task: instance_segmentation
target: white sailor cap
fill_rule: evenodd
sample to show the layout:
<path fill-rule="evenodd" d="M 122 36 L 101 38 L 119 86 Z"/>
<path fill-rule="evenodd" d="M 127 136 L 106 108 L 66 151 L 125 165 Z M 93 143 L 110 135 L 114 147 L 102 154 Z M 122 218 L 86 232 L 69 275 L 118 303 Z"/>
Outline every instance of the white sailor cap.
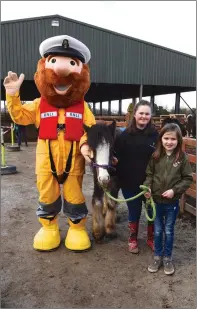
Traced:
<path fill-rule="evenodd" d="M 39 49 L 41 56 L 46 58 L 47 56 L 52 55 L 59 55 L 76 58 L 80 60 L 83 63 L 88 63 L 91 57 L 91 55 L 90 51 L 85 44 L 74 38 L 66 35 L 61 35 L 59 36 L 55 36 L 47 39 L 43 41 L 40 45 Z"/>

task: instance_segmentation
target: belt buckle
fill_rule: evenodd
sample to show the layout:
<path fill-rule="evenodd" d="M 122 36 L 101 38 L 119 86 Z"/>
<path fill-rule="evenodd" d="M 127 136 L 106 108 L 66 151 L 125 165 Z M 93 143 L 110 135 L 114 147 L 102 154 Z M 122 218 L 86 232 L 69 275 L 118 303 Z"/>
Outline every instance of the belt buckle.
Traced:
<path fill-rule="evenodd" d="M 63 124 L 58 124 L 57 130 L 58 132 L 62 130 L 65 131 L 65 125 Z"/>

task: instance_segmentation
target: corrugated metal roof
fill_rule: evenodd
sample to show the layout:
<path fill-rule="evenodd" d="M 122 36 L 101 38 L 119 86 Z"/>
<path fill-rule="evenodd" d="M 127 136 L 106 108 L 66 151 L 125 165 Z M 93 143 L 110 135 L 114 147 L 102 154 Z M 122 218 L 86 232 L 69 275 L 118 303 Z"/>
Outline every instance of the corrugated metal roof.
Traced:
<path fill-rule="evenodd" d="M 32 80 L 39 57 L 39 45 L 45 39 L 52 36 L 63 34 L 67 34 L 76 38 L 82 41 L 89 47 L 92 57 L 90 61 L 91 79 L 93 83 L 132 84 L 154 85 L 186 87 L 196 87 L 196 57 L 154 44 L 84 23 L 77 21 L 58 15 L 48 16 L 2 22 L 1 32 L 2 60 L 2 76 L 5 76 L 9 70 L 16 71 L 19 75 L 22 71 L 28 80 Z M 54 19 L 59 21 L 59 27 L 52 27 L 51 23 Z"/>

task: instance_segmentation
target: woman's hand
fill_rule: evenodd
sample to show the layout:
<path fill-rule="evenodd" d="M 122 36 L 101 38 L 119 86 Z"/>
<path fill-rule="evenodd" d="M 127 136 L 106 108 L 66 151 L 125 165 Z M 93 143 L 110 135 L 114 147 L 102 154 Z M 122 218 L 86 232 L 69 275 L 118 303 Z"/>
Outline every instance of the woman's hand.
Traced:
<path fill-rule="evenodd" d="M 147 199 L 151 197 L 151 189 L 149 187 L 149 192 L 146 192 L 144 195 Z"/>
<path fill-rule="evenodd" d="M 171 189 L 170 189 L 166 191 L 162 194 L 162 197 L 169 198 L 170 199 L 174 197 L 174 191 Z"/>

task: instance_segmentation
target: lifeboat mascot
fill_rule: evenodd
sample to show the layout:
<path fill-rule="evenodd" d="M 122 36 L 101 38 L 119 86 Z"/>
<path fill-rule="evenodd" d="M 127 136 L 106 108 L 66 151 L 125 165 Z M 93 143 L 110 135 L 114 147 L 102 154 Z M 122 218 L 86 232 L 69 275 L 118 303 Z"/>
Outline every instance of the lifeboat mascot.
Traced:
<path fill-rule="evenodd" d="M 57 248 L 60 244 L 60 235 L 57 217 L 63 205 L 63 212 L 68 217 L 69 227 L 65 242 L 66 248 L 75 251 L 84 251 L 91 248 L 91 243 L 85 225 L 88 211 L 85 203 L 85 199 L 82 190 L 82 182 L 85 169 L 85 159 L 89 161 L 90 148 L 87 143 L 87 136 L 82 125 L 91 126 L 95 123 L 95 119 L 92 113 L 84 99 L 84 97 L 90 86 L 90 75 L 89 68 L 87 64 L 91 57 L 89 49 L 81 42 L 76 39 L 66 35 L 62 35 L 49 38 L 42 42 L 39 49 L 42 58 L 38 61 L 37 70 L 34 76 L 35 83 L 40 93 L 41 97 L 36 99 L 31 103 L 22 105 L 20 99 L 20 88 L 24 78 L 24 74 L 21 74 L 19 79 L 16 73 L 10 71 L 4 81 L 4 86 L 6 90 L 6 95 L 7 107 L 13 121 L 18 124 L 25 125 L 34 124 L 39 129 L 39 133 L 36 151 L 36 164 L 37 186 L 39 193 L 39 202 L 36 214 L 42 226 L 35 236 L 33 244 L 34 249 L 42 251 L 49 251 Z M 63 198 L 63 203 L 60 191 L 60 184 L 62 184 Z"/>

